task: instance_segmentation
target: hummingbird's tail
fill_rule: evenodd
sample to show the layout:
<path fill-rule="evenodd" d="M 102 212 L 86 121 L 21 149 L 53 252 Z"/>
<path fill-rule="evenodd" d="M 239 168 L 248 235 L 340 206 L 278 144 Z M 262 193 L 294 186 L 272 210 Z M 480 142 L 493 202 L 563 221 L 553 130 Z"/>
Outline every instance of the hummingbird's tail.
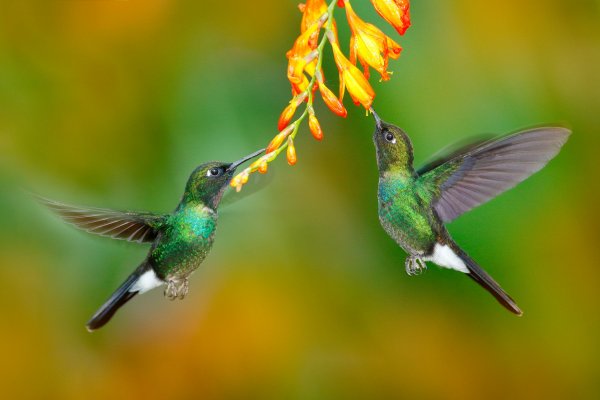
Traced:
<path fill-rule="evenodd" d="M 164 283 L 158 279 L 149 264 L 144 263 L 137 268 L 111 296 L 96 312 L 86 324 L 87 331 L 91 332 L 100 328 L 110 321 L 118 309 L 139 293 L 143 293 Z"/>
<path fill-rule="evenodd" d="M 457 245 L 454 243 L 450 243 L 450 246 L 456 254 L 464 263 L 468 271 L 467 275 L 494 296 L 500 304 L 513 313 L 517 315 L 521 316 L 523 313 L 516 303 L 500 286 L 491 276 L 487 273 L 469 256 Z"/>

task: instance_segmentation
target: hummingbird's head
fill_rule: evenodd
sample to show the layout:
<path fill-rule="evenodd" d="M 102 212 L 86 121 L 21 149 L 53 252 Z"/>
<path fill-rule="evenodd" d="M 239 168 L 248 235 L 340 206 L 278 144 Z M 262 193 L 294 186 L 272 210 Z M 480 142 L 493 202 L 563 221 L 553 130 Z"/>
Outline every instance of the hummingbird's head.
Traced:
<path fill-rule="evenodd" d="M 413 169 L 413 151 L 411 142 L 407 135 L 403 130 L 396 126 L 385 122 L 378 116 L 371 107 L 371 111 L 375 119 L 376 127 L 373 137 L 374 145 L 375 143 L 378 167 L 381 174 L 385 172 L 394 170 L 412 173 Z"/>
<path fill-rule="evenodd" d="M 265 149 L 262 149 L 231 163 L 223 162 L 208 162 L 200 165 L 193 171 L 188 181 L 184 195 L 183 202 L 198 201 L 216 210 L 225 190 L 229 184 L 239 166 L 245 162 L 263 153 Z"/>

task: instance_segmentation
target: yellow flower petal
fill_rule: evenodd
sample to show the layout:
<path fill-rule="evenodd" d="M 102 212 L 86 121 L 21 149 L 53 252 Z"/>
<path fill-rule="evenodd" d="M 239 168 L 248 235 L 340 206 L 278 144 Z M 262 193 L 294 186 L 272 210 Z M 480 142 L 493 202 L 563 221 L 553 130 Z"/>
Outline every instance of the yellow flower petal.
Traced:
<path fill-rule="evenodd" d="M 383 80 L 388 80 L 390 77 L 387 70 L 389 57 L 398 58 L 401 50 L 400 46 L 375 26 L 366 22 L 359 18 L 352 8 L 350 2 L 346 0 L 346 12 L 348 21 L 352 32 L 350 60 L 355 65 L 357 55 L 365 70 L 365 75 L 368 79 L 369 75 L 368 66 L 372 67 L 380 73 Z"/>
<path fill-rule="evenodd" d="M 369 109 L 375 96 L 374 90 L 373 89 L 365 77 L 356 66 L 351 63 L 342 53 L 337 44 L 332 43 L 334 58 L 338 68 L 342 76 L 343 83 L 350 94 L 354 102 L 362 104 L 367 109 Z"/>
<path fill-rule="evenodd" d="M 345 118 L 347 115 L 347 111 L 341 102 L 330 89 L 325 86 L 326 85 L 319 80 L 318 84 L 320 92 L 324 101 L 330 110 L 337 115 Z"/>
<path fill-rule="evenodd" d="M 410 19 L 409 0 L 370 0 L 378 14 L 396 29 L 399 34 L 402 36 L 411 24 Z"/>

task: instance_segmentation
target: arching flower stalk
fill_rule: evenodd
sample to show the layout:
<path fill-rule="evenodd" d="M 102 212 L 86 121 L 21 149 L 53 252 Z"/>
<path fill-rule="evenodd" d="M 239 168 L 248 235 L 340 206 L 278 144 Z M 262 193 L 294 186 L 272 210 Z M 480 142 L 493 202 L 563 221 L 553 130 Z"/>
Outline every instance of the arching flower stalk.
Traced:
<path fill-rule="evenodd" d="M 354 11 L 349 0 L 306 0 L 305 4 L 298 5 L 302 15 L 300 35 L 286 54 L 288 61 L 287 77 L 291 84 L 292 98 L 279 117 L 278 124 L 279 133 L 273 138 L 267 147 L 264 155 L 258 159 L 232 179 L 231 186 L 239 191 L 248 180 L 252 172 L 266 173 L 269 165 L 285 148 L 287 160 L 290 165 L 296 165 L 297 158 L 294 140 L 303 121 L 307 116 L 310 133 L 317 140 L 322 140 L 323 132 L 315 113 L 313 103 L 317 89 L 328 108 L 336 115 L 346 117 L 347 111 L 343 104 L 344 93 L 347 90 L 354 103 L 369 110 L 376 94 L 369 82 L 371 67 L 379 73 L 382 81 L 390 80 L 391 72 L 387 71 L 389 58 L 396 59 L 400 56 L 401 48 L 398 44 L 375 26 L 362 20 Z M 410 25 L 409 0 L 370 0 L 376 11 L 402 35 Z M 339 95 L 335 95 L 326 85 L 322 65 L 326 43 L 330 45 L 339 74 Z M 336 4 L 341 8 L 345 8 L 346 16 L 351 32 L 349 57 L 346 57 L 340 47 L 334 15 Z M 363 73 L 356 67 L 358 61 L 363 68 Z M 293 120 L 301 108 L 300 116 Z"/>

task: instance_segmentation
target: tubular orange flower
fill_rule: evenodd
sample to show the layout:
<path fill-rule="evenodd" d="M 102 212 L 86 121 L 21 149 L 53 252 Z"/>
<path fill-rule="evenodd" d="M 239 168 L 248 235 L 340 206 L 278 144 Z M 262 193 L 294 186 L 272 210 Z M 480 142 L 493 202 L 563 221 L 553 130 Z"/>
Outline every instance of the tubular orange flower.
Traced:
<path fill-rule="evenodd" d="M 327 11 L 327 6 L 324 0 L 307 0 L 305 4 L 299 4 L 299 9 L 303 14 L 301 24 L 301 33 L 305 32 L 309 26 L 318 21 Z"/>
<path fill-rule="evenodd" d="M 267 147 L 265 151 L 266 155 L 278 149 L 286 138 L 288 137 L 295 127 L 296 123 L 293 123 L 280 132 L 279 134 L 274 137 Z"/>
<path fill-rule="evenodd" d="M 247 168 L 245 169 L 247 170 L 251 173 L 256 171 L 260 169 L 263 164 L 267 164 L 273 160 L 276 156 L 276 153 L 272 152 L 271 153 L 263 155 L 256 160 Z M 263 168 L 264 170 L 264 165 Z"/>
<path fill-rule="evenodd" d="M 262 174 L 265 174 L 267 172 L 268 166 L 267 162 L 264 160 L 263 159 L 258 168 L 258 172 Z"/>
<path fill-rule="evenodd" d="M 283 111 L 278 121 L 278 130 L 280 131 L 284 129 L 289 123 L 291 119 L 295 113 L 297 106 L 294 100 L 288 104 L 288 105 Z"/>
<path fill-rule="evenodd" d="M 330 17 L 328 13 L 328 6 L 324 0 L 307 0 L 306 4 L 299 4 L 299 8 L 303 15 L 301 26 L 301 34 L 295 42 L 293 47 L 286 55 L 288 59 L 288 78 L 292 86 L 292 92 L 294 96 L 307 90 L 310 85 L 309 78 L 314 76 L 318 65 L 320 66 L 319 58 L 321 54 L 317 50 L 320 30 Z M 332 36 L 332 40 L 337 41 L 337 28 L 335 22 L 332 17 L 331 24 L 328 25 L 327 30 Z M 312 86 L 313 90 L 316 90 L 316 86 Z"/>
<path fill-rule="evenodd" d="M 267 154 L 272 152 L 279 148 L 283 142 L 286 136 L 281 133 L 279 133 L 279 134 L 275 136 L 269 144 L 266 149 Z"/>
<path fill-rule="evenodd" d="M 284 129 L 289 123 L 291 119 L 295 113 L 297 108 L 307 97 L 308 93 L 305 92 L 296 96 L 290 101 L 288 105 L 283 111 L 278 121 L 278 130 L 280 131 Z"/>
<path fill-rule="evenodd" d="M 248 182 L 250 172 L 251 172 L 250 168 L 247 168 L 233 178 L 230 183 L 230 186 L 235 188 L 237 193 L 241 190 L 242 186 Z"/>
<path fill-rule="evenodd" d="M 402 49 L 398 44 L 373 25 L 366 22 L 359 18 L 352 8 L 350 2 L 346 0 L 346 11 L 348 22 L 352 31 L 350 60 L 353 64 L 357 55 L 365 70 L 365 78 L 369 78 L 368 65 L 377 70 L 381 75 L 383 80 L 389 80 L 390 76 L 387 70 L 389 57 L 398 58 Z"/>
<path fill-rule="evenodd" d="M 307 0 L 306 4 L 299 4 L 298 6 L 300 10 L 303 14 L 301 25 L 301 33 L 303 33 L 314 23 L 320 20 L 324 23 L 325 21 L 324 17 L 325 17 L 328 11 L 327 6 L 324 0 Z M 337 42 L 337 26 L 334 20 L 332 18 L 332 23 L 331 30 Z M 338 5 L 343 8 L 343 1 L 339 0 Z"/>
<path fill-rule="evenodd" d="M 314 45 L 310 41 L 312 35 L 318 35 L 318 34 L 323 22 L 318 22 L 314 23 L 303 33 L 297 38 L 292 48 L 286 54 L 288 60 L 288 68 L 287 75 L 290 82 L 294 87 L 302 86 L 306 78 L 304 72 L 307 62 L 307 57 L 314 49 Z M 307 81 L 305 85 L 309 85 Z M 302 91 L 301 89 L 298 93 Z"/>
<path fill-rule="evenodd" d="M 287 155 L 287 160 L 289 165 L 292 166 L 296 164 L 297 160 L 296 152 L 295 147 L 293 141 L 291 137 L 288 138 Z"/>
<path fill-rule="evenodd" d="M 365 77 L 356 66 L 351 63 L 343 54 L 337 44 L 332 43 L 334 58 L 341 76 L 341 85 L 344 85 L 347 89 L 355 103 L 360 103 L 366 109 L 370 108 L 374 98 L 375 94 L 373 89 Z"/>
<path fill-rule="evenodd" d="M 323 139 L 323 133 L 319 123 L 318 120 L 314 114 L 315 113 L 310 113 L 309 118 L 309 127 L 313 137 L 317 140 L 319 140 L 319 141 Z"/>
<path fill-rule="evenodd" d="M 403 35 L 411 24 L 410 19 L 409 0 L 370 0 L 379 15 L 395 28 L 400 35 Z"/>
<path fill-rule="evenodd" d="M 246 169 L 249 169 L 250 172 L 254 172 L 254 171 L 258 170 L 259 166 L 263 163 L 264 159 L 264 156 L 263 156 L 251 163 L 250 166 Z"/>
<path fill-rule="evenodd" d="M 310 83 L 307 77 L 303 74 L 302 73 L 301 83 L 297 84 L 292 83 L 292 94 L 295 96 L 304 92 L 309 88 Z"/>
<path fill-rule="evenodd" d="M 319 80 L 318 84 L 320 92 L 324 101 L 329 109 L 337 115 L 344 118 L 347 116 L 347 111 L 341 102 L 330 89 L 325 86 L 326 85 Z"/>

